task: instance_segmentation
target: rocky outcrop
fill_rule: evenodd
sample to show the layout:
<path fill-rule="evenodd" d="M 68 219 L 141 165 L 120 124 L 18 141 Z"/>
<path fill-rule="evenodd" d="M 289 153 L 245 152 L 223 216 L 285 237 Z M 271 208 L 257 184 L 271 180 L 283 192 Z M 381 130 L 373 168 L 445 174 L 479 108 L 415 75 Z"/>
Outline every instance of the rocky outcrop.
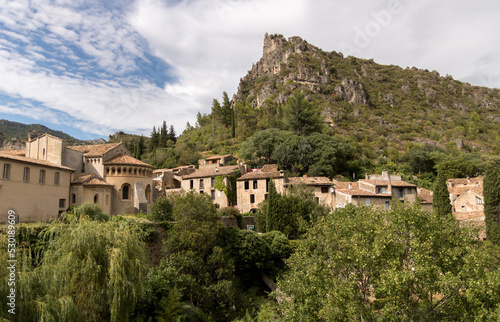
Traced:
<path fill-rule="evenodd" d="M 342 86 L 335 87 L 335 94 L 339 95 L 344 100 L 350 103 L 359 104 L 368 104 L 368 99 L 367 94 L 362 83 L 357 82 L 346 78 L 342 80 Z"/>

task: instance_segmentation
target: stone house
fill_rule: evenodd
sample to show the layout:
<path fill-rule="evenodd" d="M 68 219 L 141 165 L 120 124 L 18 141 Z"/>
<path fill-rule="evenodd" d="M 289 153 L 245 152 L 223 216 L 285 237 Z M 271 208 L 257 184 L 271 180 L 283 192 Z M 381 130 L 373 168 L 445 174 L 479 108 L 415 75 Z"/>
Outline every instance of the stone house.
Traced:
<path fill-rule="evenodd" d="M 236 161 L 237 159 L 232 155 L 225 155 L 221 156 L 215 155 L 216 156 L 211 156 L 204 159 L 202 159 L 198 160 L 198 168 L 201 169 L 211 168 L 214 169 L 217 167 L 221 167 L 226 166 L 232 161 Z"/>
<path fill-rule="evenodd" d="M 181 190 L 182 180 L 182 176 L 190 174 L 196 171 L 195 166 L 193 165 L 186 166 L 182 166 L 170 169 L 157 169 L 153 171 L 153 178 L 155 190 L 157 197 L 161 197 L 173 192 L 178 192 Z"/>
<path fill-rule="evenodd" d="M 232 165 L 230 166 L 203 166 L 199 169 L 189 174 L 182 177 L 181 188 L 182 190 L 187 191 L 193 190 L 199 193 L 205 193 L 210 195 L 214 203 L 223 209 L 223 207 L 234 206 L 224 192 L 216 188 L 216 177 L 222 177 L 222 183 L 228 188 L 231 184 L 228 176 L 233 176 L 237 174 L 237 172 L 245 171 L 245 166 Z"/>
<path fill-rule="evenodd" d="M 0 178 L 0 222 L 6 222 L 9 209 L 16 213 L 16 220 L 25 221 L 46 221 L 57 218 L 69 205 L 69 194 L 72 174 L 75 170 L 65 166 L 48 161 L 29 158 L 20 155 L 16 153 L 0 152 L 0 168 L 3 172 Z"/>
<path fill-rule="evenodd" d="M 417 188 L 417 196 L 420 201 L 421 206 L 423 210 L 425 210 L 429 212 L 433 212 L 433 192 L 434 191 L 423 188 Z"/>
<path fill-rule="evenodd" d="M 269 183 L 272 179 L 278 193 L 283 193 L 284 191 L 285 178 L 282 170 L 278 170 L 278 165 L 274 164 L 269 165 L 265 165 L 260 169 L 256 169 L 250 170 L 239 178 L 237 180 L 237 206 L 242 213 L 251 212 L 255 212 L 259 204 L 267 198 L 269 187 Z"/>
<path fill-rule="evenodd" d="M 483 175 L 475 178 L 464 178 L 448 179 L 447 184 L 448 190 L 450 194 L 450 199 L 452 206 L 452 211 L 457 220 L 466 223 L 471 224 L 480 228 L 480 237 L 485 239 L 485 221 L 484 208 L 483 185 Z"/>
<path fill-rule="evenodd" d="M 337 208 L 342 207 L 348 204 L 372 206 L 378 208 L 390 209 L 390 201 L 394 198 L 403 202 L 414 203 L 417 199 L 417 192 L 416 185 L 405 182 L 401 180 L 401 176 L 397 175 L 390 175 L 385 169 L 381 175 L 366 175 L 366 179 L 361 179 L 356 182 L 343 182 L 335 181 L 335 196 L 334 204 Z"/>
<path fill-rule="evenodd" d="M 305 176 L 303 177 L 291 177 L 285 179 L 285 192 L 291 187 L 302 184 L 312 188 L 315 196 L 315 200 L 319 203 L 325 206 L 332 206 L 334 195 L 333 182 L 329 179 L 325 177 L 309 177 Z"/>
<path fill-rule="evenodd" d="M 152 182 L 153 167 L 130 156 L 130 153 L 122 143 L 116 143 L 78 146 L 68 146 L 65 141 L 51 135 L 45 134 L 33 139 L 29 138 L 27 143 L 23 162 L 30 162 L 34 164 L 41 164 L 54 168 L 65 169 L 70 172 L 69 179 L 69 185 L 64 187 L 65 203 L 64 208 L 62 199 L 53 194 L 49 184 L 45 184 L 36 192 L 30 190 L 29 194 L 25 191 L 20 192 L 33 200 L 33 204 L 23 208 L 21 220 L 45 220 L 49 218 L 55 218 L 70 205 L 78 206 L 85 202 L 91 202 L 99 204 L 104 211 L 112 215 L 142 211 L 146 211 L 152 200 Z M 60 206 L 57 211 L 51 210 L 48 215 L 39 212 L 36 205 L 52 204 L 57 201 Z M 0 195 L 1 204 L 10 204 L 12 200 Z M 15 183 L 8 181 L 5 185 L 7 189 L 15 188 Z M 61 182 L 66 173 L 58 171 Z M 49 176 L 49 170 L 44 172 Z"/>

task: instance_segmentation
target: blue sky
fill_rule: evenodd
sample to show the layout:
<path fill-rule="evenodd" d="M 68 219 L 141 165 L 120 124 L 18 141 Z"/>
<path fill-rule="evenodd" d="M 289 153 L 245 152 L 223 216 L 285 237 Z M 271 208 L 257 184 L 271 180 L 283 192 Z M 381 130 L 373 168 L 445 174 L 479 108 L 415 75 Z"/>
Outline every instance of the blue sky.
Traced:
<path fill-rule="evenodd" d="M 13 0 L 0 0 L 0 118 L 27 123 L 40 123 L 82 139 L 105 137 L 117 131 L 148 135 L 154 125 L 161 125 L 163 120 L 175 126 L 178 135 L 183 131 L 187 122 L 195 124 L 197 112 L 209 113 L 212 99 L 220 99 L 224 90 L 231 96 L 236 92 L 239 80 L 262 55 L 263 36 L 266 32 L 282 34 L 286 37 L 298 36 L 327 51 L 338 51 L 358 57 L 373 59 L 379 63 L 436 70 L 443 76 L 447 74 L 475 85 L 500 88 L 500 43 L 497 38 L 500 27 L 500 3 L 492 0 L 475 2 L 462 0 L 423 1 L 399 0 L 376 1 L 306 0 L 183 0 L 171 1 L 149 0 Z"/>

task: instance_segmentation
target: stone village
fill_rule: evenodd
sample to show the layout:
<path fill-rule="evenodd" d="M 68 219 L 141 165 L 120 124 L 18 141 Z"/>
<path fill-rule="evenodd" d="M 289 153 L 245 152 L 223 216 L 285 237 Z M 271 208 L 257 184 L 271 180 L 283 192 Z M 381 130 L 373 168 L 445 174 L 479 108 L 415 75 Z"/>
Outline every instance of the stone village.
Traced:
<path fill-rule="evenodd" d="M 301 184 L 311 187 L 317 202 L 333 208 L 344 207 L 349 204 L 370 206 L 389 210 L 391 199 L 396 199 L 406 203 L 420 202 L 423 209 L 432 210 L 432 192 L 401 180 L 401 176 L 390 174 L 385 170 L 379 175 L 367 175 L 356 182 L 342 182 L 324 177 L 288 177 L 274 164 L 265 165 L 260 169 L 251 169 L 231 155 L 213 156 L 200 160 L 197 168 L 193 165 L 169 169 L 155 169 L 150 165 L 134 158 L 122 143 L 70 146 L 63 140 L 48 134 L 27 140 L 26 150 L 0 151 L 0 166 L 2 173 L 0 180 L 0 213 L 5 214 L 12 209 L 18 216 L 17 221 L 45 221 L 56 219 L 70 206 L 77 206 L 87 202 L 97 203 L 104 212 L 114 215 L 146 212 L 156 198 L 178 192 L 194 190 L 198 193 L 207 193 L 220 208 L 233 206 L 243 213 L 253 213 L 267 196 L 270 181 L 273 181 L 278 192 L 284 194 L 293 186 Z M 482 177 L 477 178 L 449 179 L 447 183 L 454 214 L 457 219 L 484 228 Z M 231 176 L 235 177 L 236 173 L 242 174 L 236 180 L 236 198 L 231 201 L 225 193 L 217 188 L 217 179 L 227 187 Z M 1 222 L 7 221 L 4 215 Z"/>

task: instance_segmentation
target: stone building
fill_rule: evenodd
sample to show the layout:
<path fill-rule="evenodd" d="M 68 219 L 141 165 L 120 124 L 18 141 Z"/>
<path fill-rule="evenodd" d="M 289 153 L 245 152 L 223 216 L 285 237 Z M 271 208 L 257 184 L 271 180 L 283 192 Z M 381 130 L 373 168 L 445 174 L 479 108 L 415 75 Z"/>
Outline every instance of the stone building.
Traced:
<path fill-rule="evenodd" d="M 192 173 L 196 170 L 194 165 L 189 165 L 187 166 L 183 166 L 170 169 L 158 169 L 153 171 L 153 178 L 155 190 L 158 197 L 166 196 L 168 193 L 179 192 L 181 189 L 182 180 L 182 176 L 184 176 Z"/>
<path fill-rule="evenodd" d="M 452 211 L 455 217 L 460 221 L 466 223 L 471 224 L 480 228 L 480 237 L 485 239 L 485 221 L 484 208 L 483 185 L 483 175 L 475 178 L 468 178 L 448 179 L 447 184 L 448 190 L 450 194 L 450 199 L 452 206 Z"/>
<path fill-rule="evenodd" d="M 72 173 L 74 169 L 48 161 L 29 158 L 17 154 L 5 152 L 0 152 L 0 168 L 3 171 L 0 180 L 0 222 L 6 222 L 9 209 L 15 212 L 18 220 L 23 221 L 48 220 L 57 218 L 69 205 L 69 193 Z"/>
<path fill-rule="evenodd" d="M 333 182 L 329 179 L 325 177 L 309 177 L 306 176 L 302 177 L 291 177 L 285 179 L 285 193 L 290 187 L 302 184 L 312 188 L 315 196 L 315 200 L 319 203 L 325 206 L 332 206 L 333 202 L 334 196 Z"/>
<path fill-rule="evenodd" d="M 422 209 L 427 210 L 425 211 L 432 212 L 433 210 L 433 192 L 434 191 L 423 188 L 417 188 L 417 196 L 420 201 L 420 202 Z"/>
<path fill-rule="evenodd" d="M 274 164 L 269 165 L 265 165 L 260 169 L 255 169 L 250 172 L 248 172 L 237 179 L 237 206 L 241 212 L 255 212 L 261 202 L 267 198 L 269 187 L 269 183 L 272 179 L 278 193 L 283 193 L 284 191 L 285 178 L 282 170 L 278 170 L 278 165 Z"/>
<path fill-rule="evenodd" d="M 45 170 L 45 176 L 54 175 L 54 183 L 58 175 L 60 184 L 53 188 L 49 181 L 41 185 L 36 185 L 37 189 L 31 189 L 18 191 L 18 184 L 10 180 L 5 180 L 4 185 L 6 189 L 16 189 L 15 195 L 23 195 L 34 202 L 24 206 L 20 219 L 33 220 L 45 220 L 56 217 L 70 205 L 80 205 L 85 202 L 91 202 L 99 204 L 104 211 L 112 215 L 142 211 L 147 211 L 148 205 L 152 202 L 153 174 L 153 167 L 130 156 L 130 153 L 122 143 L 117 143 L 77 146 L 68 146 L 65 141 L 51 135 L 45 134 L 33 139 L 28 139 L 24 156 L 18 161 L 31 164 L 28 168 L 36 169 L 28 172 Z M 0 194 L 0 202 L 7 207 L 13 207 L 15 198 L 9 198 Z M 46 207 L 58 203 L 57 210 Z M 31 187 L 31 182 L 26 182 L 26 188 Z M 44 207 L 48 209 L 40 212 L 39 208 Z M 16 162 L 16 173 L 20 170 Z M 55 187 L 58 193 L 53 192 Z"/>
<path fill-rule="evenodd" d="M 363 205 L 381 208 L 388 210 L 390 209 L 390 201 L 394 198 L 403 202 L 414 203 L 417 199 L 417 192 L 416 185 L 405 182 L 401 180 L 401 176 L 397 175 L 390 175 L 385 169 L 381 175 L 366 175 L 366 179 L 361 179 L 357 182 L 343 182 L 335 181 L 335 193 L 334 204 L 336 208 L 345 207 L 346 204 Z"/>
<path fill-rule="evenodd" d="M 210 195 L 214 203 L 221 207 L 234 206 L 224 192 L 216 188 L 216 177 L 222 177 L 223 184 L 227 187 L 231 186 L 228 176 L 234 176 L 239 171 L 245 171 L 245 167 L 236 165 L 220 166 L 216 166 L 220 164 L 216 162 L 215 166 L 202 166 L 197 170 L 189 174 L 182 177 L 181 188 L 185 191 L 193 190 L 199 193 L 205 193 Z"/>

